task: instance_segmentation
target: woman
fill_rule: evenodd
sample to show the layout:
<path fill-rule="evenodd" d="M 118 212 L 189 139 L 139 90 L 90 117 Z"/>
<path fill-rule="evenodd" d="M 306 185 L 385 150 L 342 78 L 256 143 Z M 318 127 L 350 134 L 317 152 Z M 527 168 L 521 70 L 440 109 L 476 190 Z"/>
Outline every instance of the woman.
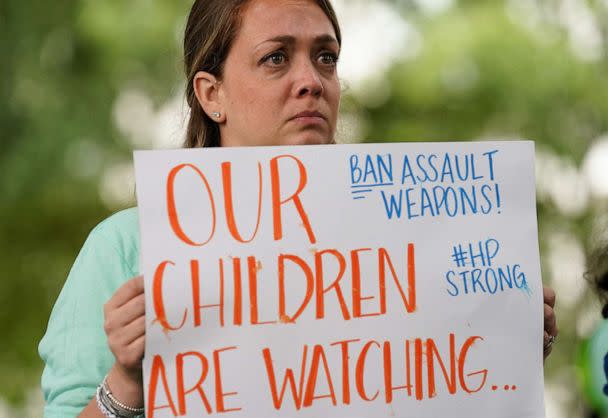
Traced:
<path fill-rule="evenodd" d="M 341 41 L 340 30 L 333 9 L 327 0 L 196 0 L 189 15 L 184 43 L 187 78 L 187 97 L 191 110 L 185 147 L 263 145 L 325 144 L 333 143 L 340 98 L 340 85 L 336 69 Z M 39 347 L 46 366 L 42 381 L 46 402 L 45 417 L 76 415 L 82 410 L 81 417 L 100 417 L 114 407 L 121 416 L 133 416 L 143 404 L 141 368 L 145 335 L 143 284 L 142 276 L 127 280 L 138 273 L 138 235 L 136 210 L 131 209 L 117 214 L 103 222 L 91 233 L 74 266 L 53 311 L 47 332 Z M 545 290 L 545 355 L 550 351 L 552 339 L 557 333 L 553 308 L 555 297 L 552 291 Z M 101 306 L 107 299 L 102 317 Z"/>
<path fill-rule="evenodd" d="M 601 312 L 604 319 L 608 319 L 608 243 L 606 245 L 596 250 L 590 257 L 591 261 L 589 270 L 586 276 L 592 287 L 599 297 L 602 304 L 602 308 Z"/>
<path fill-rule="evenodd" d="M 601 246 L 591 255 L 589 269 L 585 276 L 599 297 L 602 304 L 601 312 L 603 319 L 598 325 L 590 338 L 584 341 L 579 350 L 578 365 L 582 382 L 583 392 L 592 410 L 585 416 L 594 417 L 608 417 L 608 244 Z"/>

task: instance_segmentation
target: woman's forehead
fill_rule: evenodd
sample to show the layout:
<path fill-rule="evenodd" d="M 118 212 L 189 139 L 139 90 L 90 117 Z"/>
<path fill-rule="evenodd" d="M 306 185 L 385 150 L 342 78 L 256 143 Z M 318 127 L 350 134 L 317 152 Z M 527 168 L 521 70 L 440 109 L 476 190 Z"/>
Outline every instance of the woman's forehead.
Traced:
<path fill-rule="evenodd" d="M 328 36 L 335 38 L 335 32 L 331 22 L 316 1 L 312 0 L 250 0 L 241 13 L 241 23 L 238 37 L 246 39 L 252 44 L 258 44 L 265 41 L 282 37 L 289 37 L 294 39 L 307 38 L 314 40 L 324 38 Z"/>

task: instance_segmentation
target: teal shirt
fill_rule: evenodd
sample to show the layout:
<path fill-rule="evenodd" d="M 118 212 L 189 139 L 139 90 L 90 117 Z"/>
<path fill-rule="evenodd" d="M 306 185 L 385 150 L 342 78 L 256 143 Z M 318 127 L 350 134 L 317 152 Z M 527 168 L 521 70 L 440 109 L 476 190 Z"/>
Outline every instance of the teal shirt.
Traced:
<path fill-rule="evenodd" d="M 103 327 L 103 306 L 124 282 L 139 274 L 139 228 L 137 208 L 132 208 L 117 213 L 102 222 L 93 229 L 80 252 L 71 270 L 52 311 L 46 333 L 39 345 L 39 353 L 45 364 L 41 383 L 45 401 L 44 418 L 76 417 L 94 396 L 97 387 L 114 363 L 114 357 L 108 347 Z"/>
<path fill-rule="evenodd" d="M 583 392 L 594 411 L 598 412 L 601 417 L 608 417 L 608 319 L 601 320 L 591 337 L 580 345 L 578 351 L 577 365 L 579 366 L 579 378 L 583 388 Z"/>

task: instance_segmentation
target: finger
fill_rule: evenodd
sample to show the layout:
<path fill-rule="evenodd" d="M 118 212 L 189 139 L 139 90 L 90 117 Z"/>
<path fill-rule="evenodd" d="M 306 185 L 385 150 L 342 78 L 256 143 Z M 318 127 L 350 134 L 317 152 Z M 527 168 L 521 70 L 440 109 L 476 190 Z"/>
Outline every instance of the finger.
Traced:
<path fill-rule="evenodd" d="M 118 329 L 123 327 L 145 314 L 145 298 L 144 294 L 139 294 L 125 304 L 118 308 L 115 308 L 106 312 L 104 326 L 107 333 L 111 333 Z"/>
<path fill-rule="evenodd" d="M 130 375 L 137 374 L 137 371 L 141 370 L 145 344 L 145 336 L 142 335 L 136 339 L 130 344 L 126 346 L 122 346 L 116 351 L 114 353 L 117 363 Z"/>
<path fill-rule="evenodd" d="M 553 349 L 553 345 L 547 345 L 548 341 L 546 339 L 543 345 L 543 359 L 546 359 L 551 353 Z"/>
<path fill-rule="evenodd" d="M 131 350 L 136 355 L 139 360 L 140 364 L 143 359 L 144 355 L 145 347 L 145 334 L 141 336 L 140 336 L 129 344 L 129 350 Z"/>
<path fill-rule="evenodd" d="M 557 335 L 557 330 L 556 319 L 554 310 L 550 306 L 545 304 L 544 307 L 544 330 L 551 335 Z"/>
<path fill-rule="evenodd" d="M 124 283 L 114 294 L 111 298 L 106 304 L 106 310 L 112 310 L 123 305 L 132 299 L 136 296 L 144 292 L 143 276 L 141 275 L 133 278 Z"/>
<path fill-rule="evenodd" d="M 121 345 L 127 346 L 145 334 L 145 316 L 143 315 L 136 319 L 120 329 L 117 333 L 117 341 L 120 341 Z"/>
<path fill-rule="evenodd" d="M 544 303 L 547 304 L 551 307 L 555 307 L 556 295 L 555 291 L 552 288 L 548 287 L 543 287 L 543 293 Z"/>
<path fill-rule="evenodd" d="M 145 314 L 145 297 L 143 293 L 136 296 L 126 303 L 119 308 L 115 309 L 114 314 L 121 320 L 117 321 L 120 325 L 124 325 L 129 323 L 141 316 Z"/>
<path fill-rule="evenodd" d="M 133 342 L 145 336 L 145 316 L 142 316 L 126 326 L 121 328 L 110 334 L 108 334 L 108 345 L 119 363 L 127 368 L 131 368 L 133 364 L 137 362 L 138 359 L 132 351 L 134 351 L 129 347 Z"/>
<path fill-rule="evenodd" d="M 549 344 L 550 339 L 550 335 L 545 330 L 543 340 L 543 358 L 546 359 L 550 353 L 551 353 L 553 348 L 553 344 Z"/>

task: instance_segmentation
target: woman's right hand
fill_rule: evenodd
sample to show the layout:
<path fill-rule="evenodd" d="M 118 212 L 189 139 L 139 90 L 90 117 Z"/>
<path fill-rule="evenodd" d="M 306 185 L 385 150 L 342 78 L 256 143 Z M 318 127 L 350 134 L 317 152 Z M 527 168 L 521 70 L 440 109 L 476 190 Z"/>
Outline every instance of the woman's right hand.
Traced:
<path fill-rule="evenodd" d="M 115 362 L 106 377 L 106 384 L 115 398 L 123 404 L 135 408 L 143 408 L 144 400 L 142 369 L 142 364 L 145 342 L 145 308 L 143 276 L 137 276 L 124 283 L 114 294 L 104 306 L 104 327 L 109 347 L 115 357 Z M 80 414 L 78 418 L 104 418 L 104 413 L 98 408 L 95 395 Z"/>
<path fill-rule="evenodd" d="M 137 408 L 143 405 L 142 361 L 144 353 L 145 339 L 145 308 L 143 276 L 137 276 L 124 283 L 104 306 L 104 327 L 109 347 L 115 358 L 115 363 L 108 374 L 107 383 L 114 396 L 124 404 Z"/>

